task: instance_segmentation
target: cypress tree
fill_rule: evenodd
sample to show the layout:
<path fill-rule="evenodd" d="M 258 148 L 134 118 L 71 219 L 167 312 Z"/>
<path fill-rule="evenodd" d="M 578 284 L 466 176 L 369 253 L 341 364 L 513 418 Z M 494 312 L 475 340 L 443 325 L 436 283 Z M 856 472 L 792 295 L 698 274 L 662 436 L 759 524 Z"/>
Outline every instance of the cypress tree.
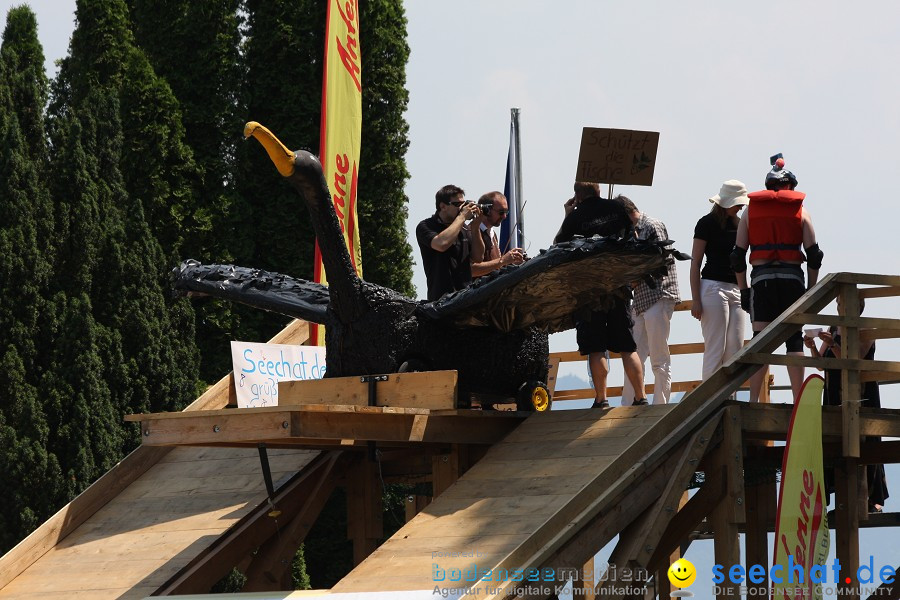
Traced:
<path fill-rule="evenodd" d="M 258 121 L 269 127 L 292 149 L 305 148 L 318 152 L 324 31 L 326 3 L 316 0 L 246 0 L 247 22 L 245 56 L 247 73 L 244 88 L 247 121 Z M 237 187 L 239 194 L 230 222 L 236 262 L 311 280 L 313 276 L 314 236 L 308 210 L 295 190 L 279 177 L 265 153 L 251 143 L 239 146 Z M 285 325 L 286 319 L 256 311 L 241 309 L 242 328 L 237 333 L 241 339 L 260 341 L 267 339 Z"/>
<path fill-rule="evenodd" d="M 410 53 L 406 38 L 406 19 L 402 0 L 368 0 L 360 3 L 360 25 L 363 86 L 362 101 L 362 131 L 358 209 L 364 272 L 367 280 L 415 297 L 412 281 L 412 249 L 407 241 L 406 226 L 408 202 L 404 189 L 409 174 L 404 161 L 409 146 L 408 129 L 404 116 L 408 103 L 405 68 Z"/>
<path fill-rule="evenodd" d="M 4 552 L 32 530 L 55 509 L 61 480 L 60 468 L 54 456 L 47 451 L 48 423 L 37 389 L 46 348 L 39 343 L 51 319 L 45 302 L 51 270 L 50 254 L 46 252 L 53 221 L 48 191 L 40 174 L 45 171 L 47 152 L 44 134 L 43 109 L 47 94 L 47 80 L 43 73 L 43 52 L 38 41 L 35 16 L 28 7 L 21 6 L 9 11 L 0 49 L 0 290 L 0 465 L 0 552 Z"/>
<path fill-rule="evenodd" d="M 202 179 L 197 185 L 194 199 L 192 228 L 178 247 L 170 248 L 163 244 L 164 251 L 174 266 L 181 259 L 191 257 L 207 262 L 230 262 L 234 260 L 228 226 L 236 192 L 234 188 L 235 155 L 242 136 L 243 116 L 239 105 L 243 68 L 241 54 L 239 0 L 214 0 L 203 2 L 184 0 L 169 0 L 161 3 L 153 0 L 129 0 L 136 41 L 147 56 L 155 72 L 168 83 L 181 108 L 185 142 L 191 148 Z M 215 381 L 231 369 L 230 341 L 238 327 L 238 316 L 231 304 L 210 300 L 194 301 L 196 316 L 196 342 L 201 354 L 200 378 L 206 381 Z"/>

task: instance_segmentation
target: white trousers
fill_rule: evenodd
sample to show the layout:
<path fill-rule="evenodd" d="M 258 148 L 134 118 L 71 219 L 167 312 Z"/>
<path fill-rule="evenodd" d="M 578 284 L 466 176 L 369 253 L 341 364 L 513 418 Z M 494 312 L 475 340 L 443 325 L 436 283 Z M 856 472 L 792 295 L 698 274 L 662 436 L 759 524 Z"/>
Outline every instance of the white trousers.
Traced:
<path fill-rule="evenodd" d="M 746 314 L 740 306 L 740 292 L 737 285 L 713 280 L 701 279 L 701 300 L 702 304 L 701 327 L 704 343 L 704 350 L 702 372 L 702 379 L 706 380 L 734 354 L 742 347 L 744 339 Z"/>
<path fill-rule="evenodd" d="M 671 361 L 668 342 L 671 320 L 676 302 L 669 298 L 661 298 L 642 314 L 634 316 L 635 323 L 633 332 L 637 347 L 638 357 L 643 369 L 644 362 L 649 357 L 654 379 L 654 391 L 652 404 L 668 403 L 671 395 Z M 622 405 L 631 405 L 634 400 L 634 389 L 626 376 L 623 388 Z"/>

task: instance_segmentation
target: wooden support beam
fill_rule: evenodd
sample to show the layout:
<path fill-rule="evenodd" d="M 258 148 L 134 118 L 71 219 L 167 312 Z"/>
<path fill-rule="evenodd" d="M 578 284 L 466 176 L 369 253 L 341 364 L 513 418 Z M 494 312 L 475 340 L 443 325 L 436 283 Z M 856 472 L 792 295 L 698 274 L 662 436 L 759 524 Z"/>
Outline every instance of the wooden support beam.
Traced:
<path fill-rule="evenodd" d="M 860 430 L 859 403 L 857 399 L 861 398 L 862 388 L 860 382 L 860 374 L 856 366 L 843 367 L 841 373 L 841 392 L 843 423 L 843 452 L 846 457 L 860 458 Z M 842 341 L 841 348 L 842 358 L 858 362 L 862 357 L 860 352 L 859 327 L 856 323 L 846 323 L 841 327 Z M 861 307 L 856 285 L 846 284 L 841 287 L 839 294 L 843 307 L 843 313 L 842 317 L 844 321 L 855 320 L 859 318 Z"/>
<path fill-rule="evenodd" d="M 893 374 L 900 373 L 900 364 L 892 361 L 882 361 L 842 358 L 814 358 L 806 356 L 790 355 L 776 355 L 765 353 L 754 353 L 743 356 L 743 362 L 754 364 L 773 364 L 789 366 L 802 366 L 806 367 L 835 369 L 850 368 L 860 371 L 887 373 Z"/>
<path fill-rule="evenodd" d="M 380 479 L 378 462 L 367 456 L 357 461 L 350 469 L 347 480 L 347 509 L 348 537 L 353 543 L 353 556 L 354 566 L 358 565 L 376 549 L 384 536 L 383 525 L 383 487 Z"/>
<path fill-rule="evenodd" d="M 156 590 L 155 595 L 166 595 L 200 593 L 207 593 L 212 586 L 268 539 L 279 534 L 279 525 L 271 515 L 270 506 L 266 500 L 225 532 L 205 551 L 199 554 L 165 583 Z M 339 451 L 328 455 L 320 455 L 276 491 L 273 502 L 285 522 L 289 521 L 303 506 L 311 480 L 315 481 L 324 469 L 333 469 L 336 461 L 342 461 Z"/>
<path fill-rule="evenodd" d="M 244 573 L 247 579 L 242 592 L 269 591 L 292 589 L 292 564 L 294 556 L 334 490 L 338 472 L 344 469 L 346 462 L 340 452 L 332 452 L 326 459 L 323 465 L 308 482 L 307 494 L 296 513 L 291 517 L 283 519 L 284 525 L 279 528 L 278 535 L 271 537 L 261 545 Z"/>
<path fill-rule="evenodd" d="M 466 446 L 459 444 L 451 444 L 446 451 L 432 455 L 432 475 L 433 497 L 438 497 L 458 479 L 468 468 L 468 450 Z"/>
<path fill-rule="evenodd" d="M 305 406 L 283 406 L 207 411 L 196 413 L 167 413 L 127 416 L 125 420 L 141 422 L 143 446 L 195 445 L 238 445 L 263 441 L 269 445 L 288 444 L 297 447 L 329 440 L 344 444 L 359 441 L 414 443 L 420 442 L 490 444 L 497 442 L 519 425 L 531 413 L 496 411 L 485 414 L 472 410 L 435 411 L 407 408 L 309 405 Z"/>
<path fill-rule="evenodd" d="M 738 407 L 729 407 L 723 419 L 724 437 L 719 447 L 711 456 L 710 471 L 722 478 L 725 484 L 725 495 L 709 516 L 714 533 L 714 551 L 716 564 L 727 565 L 740 564 L 739 526 L 744 520 L 743 459 L 742 441 Z M 716 596 L 720 600 L 740 600 L 740 587 L 725 582 L 721 587 L 722 591 Z"/>
<path fill-rule="evenodd" d="M 667 486 L 657 502 L 646 512 L 647 520 L 643 527 L 637 532 L 636 539 L 625 558 L 628 561 L 646 568 L 650 566 L 650 560 L 657 548 L 660 540 L 679 507 L 680 500 L 698 467 L 700 461 L 714 445 L 714 434 L 722 419 L 729 419 L 729 411 L 734 412 L 737 408 L 727 408 L 723 412 L 709 420 L 701 429 L 694 434 L 686 446 L 678 462 L 670 473 L 670 478 Z M 719 443 L 726 443 L 724 439 Z"/>
<path fill-rule="evenodd" d="M 829 326 L 844 326 L 856 328 L 896 330 L 900 328 L 900 319 L 854 316 L 847 313 L 845 308 L 845 315 L 823 315 L 812 313 L 797 313 L 786 316 L 784 322 L 801 325 L 812 324 Z M 858 298 L 858 292 L 849 292 Z M 855 290 L 852 286 L 850 289 Z"/>
<path fill-rule="evenodd" d="M 668 577 L 668 568 L 675 562 L 682 557 L 681 544 L 668 556 L 668 562 L 657 568 L 654 573 L 655 588 L 660 598 L 664 599 L 670 597 L 671 591 L 671 584 Z M 689 493 L 686 489 L 679 500 L 678 507 L 676 513 L 684 508 L 690 497 Z M 656 545 L 661 545 L 662 539 L 665 534 L 665 530 Z M 651 566 L 650 561 L 647 566 Z M 669 524 L 672 524 L 670 519 Z"/>
<path fill-rule="evenodd" d="M 325 405 L 370 406 L 370 387 L 374 385 L 374 405 L 409 408 L 456 409 L 457 385 L 457 371 L 431 371 L 374 375 L 367 377 L 378 377 L 379 381 L 365 382 L 366 377 L 338 377 L 314 380 L 279 382 L 279 405 Z"/>
<path fill-rule="evenodd" d="M 858 486 L 859 468 L 857 460 L 852 457 L 848 457 L 839 464 L 835 471 L 835 503 L 836 557 L 841 565 L 841 577 L 852 577 L 851 583 L 840 586 L 841 591 L 837 597 L 842 600 L 859 598 L 859 582 L 854 579 L 859 566 L 859 539 Z"/>
<path fill-rule="evenodd" d="M 541 566 L 555 569 L 556 573 L 580 567 L 600 549 L 619 533 L 624 524 L 630 523 L 640 516 L 663 491 L 668 483 L 669 474 L 678 458 L 677 452 L 668 457 L 654 469 L 640 478 L 633 480 L 634 484 L 630 489 L 617 491 L 614 501 L 609 505 L 609 509 L 598 514 L 572 537 L 570 541 L 549 557 Z M 519 595 L 522 600 L 537 600 L 538 596 Z"/>
<path fill-rule="evenodd" d="M 406 497 L 405 508 L 405 521 L 407 523 L 426 507 L 430 504 L 431 497 L 423 495 L 411 494 Z"/>
<path fill-rule="evenodd" d="M 688 536 L 697 529 L 704 519 L 726 495 L 726 482 L 721 476 L 717 477 L 709 475 L 703 485 L 690 499 L 673 518 L 660 540 L 657 548 L 650 560 L 651 568 L 656 571 L 668 568 L 668 556 L 688 540 Z"/>
<path fill-rule="evenodd" d="M 745 486 L 747 499 L 746 508 L 745 545 L 745 568 L 748 573 L 752 565 L 762 565 L 766 570 L 763 581 L 757 585 L 747 580 L 746 586 L 757 589 L 755 597 L 767 597 L 769 588 L 768 575 L 769 557 L 768 532 L 775 520 L 777 508 L 777 491 L 774 468 L 771 479 L 748 481 L 748 475 L 757 480 L 761 471 L 765 469 L 765 464 L 761 461 L 747 460 L 745 464 Z"/>

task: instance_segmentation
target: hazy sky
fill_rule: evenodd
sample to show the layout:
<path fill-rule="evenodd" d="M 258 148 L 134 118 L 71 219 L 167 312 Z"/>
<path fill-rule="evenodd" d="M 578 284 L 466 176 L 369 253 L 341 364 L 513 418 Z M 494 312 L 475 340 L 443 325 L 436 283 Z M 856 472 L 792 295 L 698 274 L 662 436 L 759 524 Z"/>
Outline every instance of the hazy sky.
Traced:
<path fill-rule="evenodd" d="M 426 284 L 412 230 L 434 211 L 434 191 L 450 182 L 465 188 L 470 199 L 503 186 L 509 134 L 509 108 L 520 107 L 527 249 L 532 256 L 549 245 L 563 216 L 562 203 L 571 196 L 582 126 L 659 131 L 661 137 L 653 186 L 616 187 L 648 214 L 664 221 L 678 248 L 690 253 L 694 225 L 710 208 L 709 200 L 725 179 L 740 179 L 751 189 L 762 189 L 770 155 L 780 151 L 797 177 L 825 255 L 822 273 L 841 271 L 896 274 L 898 201 L 893 179 L 900 151 L 900 74 L 891 66 L 900 54 L 900 3 L 889 1 L 851 3 L 822 0 L 741 3 L 687 0 L 679 2 L 628 2 L 505 0 L 406 0 L 410 54 L 408 69 L 410 148 L 407 156 L 410 242 L 416 262 L 414 282 L 423 296 Z M 65 53 L 72 27 L 73 0 L 42 0 L 29 2 L 36 12 L 49 69 Z M 701 341 L 699 324 L 684 312 L 674 318 L 671 343 Z M 698 378 L 701 370 L 697 359 L 675 359 L 675 380 Z M 887 317 L 900 313 L 896 300 L 873 300 L 866 314 Z M 553 335 L 552 350 L 574 350 L 574 334 Z M 900 553 L 888 554 L 884 543 L 876 555 L 876 564 L 900 564 Z M 884 405 L 899 408 L 898 386 L 883 386 Z M 879 357 L 896 360 L 898 344 L 879 340 Z M 887 476 L 895 491 L 888 508 L 900 499 L 900 472 L 892 468 Z M 687 263 L 678 265 L 683 299 L 690 297 Z M 783 367 L 774 369 L 777 384 L 787 382 Z M 862 556 L 868 558 L 867 540 L 872 533 L 863 532 Z M 3 15 L 16 2 L 0 0 Z M 612 375 L 611 385 L 621 381 L 621 370 Z"/>

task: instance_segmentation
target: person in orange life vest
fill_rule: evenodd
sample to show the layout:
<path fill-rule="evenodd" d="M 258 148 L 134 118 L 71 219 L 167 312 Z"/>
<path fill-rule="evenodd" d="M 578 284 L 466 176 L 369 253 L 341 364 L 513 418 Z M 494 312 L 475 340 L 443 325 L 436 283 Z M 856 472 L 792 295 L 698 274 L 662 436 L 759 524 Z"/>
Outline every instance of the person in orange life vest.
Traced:
<path fill-rule="evenodd" d="M 754 337 L 803 295 L 806 289 L 816 284 L 824 253 L 819 249 L 810 215 L 803 206 L 804 193 L 795 191 L 797 180 L 793 173 L 784 168 L 784 159 L 780 153 L 770 158 L 772 168 L 766 178 L 766 190 L 749 194 L 749 204 L 740 221 L 731 260 L 741 291 L 742 307 L 750 314 Z M 803 356 L 805 350 L 799 324 L 796 332 L 786 343 L 787 354 Z M 804 370 L 802 366 L 787 366 L 794 399 L 799 392 L 803 382 Z M 750 402 L 758 401 L 765 371 L 763 367 L 750 378 Z M 750 251 L 749 262 L 752 267 L 750 286 L 746 277 L 748 247 Z M 807 263 L 807 282 L 805 285 L 802 265 L 805 259 Z"/>
<path fill-rule="evenodd" d="M 473 253 L 471 259 L 471 269 L 473 278 L 481 276 L 510 264 L 521 264 L 524 260 L 524 251 L 520 248 L 512 248 L 502 253 L 493 228 L 499 226 L 507 217 L 509 212 L 507 200 L 503 194 L 494 190 L 483 195 L 478 199 L 478 206 L 482 209 L 482 213 L 469 224 L 473 237 L 477 229 L 480 233 L 484 249 L 482 256 L 478 256 Z"/>

